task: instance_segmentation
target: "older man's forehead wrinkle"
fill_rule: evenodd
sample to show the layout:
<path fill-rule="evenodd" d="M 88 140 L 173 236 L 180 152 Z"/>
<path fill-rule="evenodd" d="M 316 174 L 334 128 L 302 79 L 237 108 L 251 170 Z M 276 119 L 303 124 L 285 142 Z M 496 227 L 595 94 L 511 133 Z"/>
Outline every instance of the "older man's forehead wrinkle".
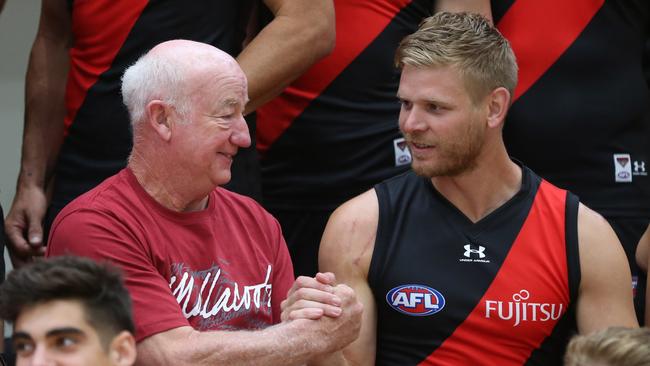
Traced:
<path fill-rule="evenodd" d="M 236 106 L 239 102 L 240 101 L 234 98 L 227 98 L 221 102 L 221 105 L 228 107 L 231 106 Z"/>

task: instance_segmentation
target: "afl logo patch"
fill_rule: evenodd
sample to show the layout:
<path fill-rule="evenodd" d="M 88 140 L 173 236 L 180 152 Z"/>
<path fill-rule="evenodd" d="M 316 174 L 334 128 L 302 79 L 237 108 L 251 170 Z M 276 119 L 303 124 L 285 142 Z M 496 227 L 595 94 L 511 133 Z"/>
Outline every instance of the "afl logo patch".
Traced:
<path fill-rule="evenodd" d="M 413 316 L 426 316 L 434 314 L 442 310 L 445 305 L 445 300 L 442 294 L 436 290 L 427 286 L 412 284 L 395 287 L 386 294 L 386 299 L 389 305 L 394 309 L 402 313 Z"/>

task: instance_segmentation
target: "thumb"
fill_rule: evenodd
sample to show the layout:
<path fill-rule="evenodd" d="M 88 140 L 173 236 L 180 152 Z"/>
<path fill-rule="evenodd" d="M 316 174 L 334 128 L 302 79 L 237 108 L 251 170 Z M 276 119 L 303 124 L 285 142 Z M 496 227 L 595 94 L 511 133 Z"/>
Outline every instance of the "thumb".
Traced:
<path fill-rule="evenodd" d="M 40 221 L 34 220 L 30 220 L 27 239 L 30 246 L 35 247 L 42 246 L 43 242 L 43 230 Z"/>
<path fill-rule="evenodd" d="M 319 282 L 332 286 L 336 286 L 336 279 L 335 275 L 331 272 L 318 272 L 315 277 Z"/>

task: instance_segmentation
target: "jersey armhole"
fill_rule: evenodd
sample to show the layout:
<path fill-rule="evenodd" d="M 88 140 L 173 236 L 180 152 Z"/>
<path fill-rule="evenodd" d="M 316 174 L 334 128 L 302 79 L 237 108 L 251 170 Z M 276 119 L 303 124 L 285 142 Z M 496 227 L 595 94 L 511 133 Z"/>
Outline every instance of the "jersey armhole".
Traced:
<path fill-rule="evenodd" d="M 368 284 L 371 289 L 374 289 L 374 285 L 381 282 L 380 280 L 382 276 L 382 268 L 385 268 L 387 247 L 381 244 L 388 240 L 384 238 L 387 226 L 386 223 L 387 212 L 390 206 L 387 186 L 383 183 L 379 183 L 374 188 L 378 202 L 378 221 L 376 233 L 374 249 L 372 255 L 368 271 Z"/>
<path fill-rule="evenodd" d="M 565 232 L 566 238 L 565 239 L 566 245 L 567 265 L 568 281 L 570 298 L 570 302 L 574 305 L 577 299 L 581 277 L 578 237 L 578 227 L 577 218 L 578 214 L 579 200 L 577 196 L 567 191 L 565 217 L 566 231 Z"/>

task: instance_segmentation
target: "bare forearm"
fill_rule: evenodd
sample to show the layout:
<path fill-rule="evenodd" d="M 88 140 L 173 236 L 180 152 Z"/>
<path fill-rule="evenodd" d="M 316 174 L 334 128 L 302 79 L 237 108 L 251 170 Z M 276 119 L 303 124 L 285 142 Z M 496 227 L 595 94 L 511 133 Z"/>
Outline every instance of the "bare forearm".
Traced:
<path fill-rule="evenodd" d="M 169 335 L 173 341 L 144 344 L 149 340 L 144 340 L 138 347 L 138 365 L 146 366 L 153 365 L 167 366 L 232 364 L 241 365 L 301 365 L 322 353 L 325 346 L 320 340 L 317 332 L 307 330 L 309 320 L 299 320 L 289 323 L 285 323 L 258 331 L 231 331 L 198 332 L 186 327 L 182 331 L 174 330 Z"/>
<path fill-rule="evenodd" d="M 276 11 L 274 20 L 265 27 L 261 31 L 247 46 L 237 58 L 248 79 L 250 101 L 246 108 L 246 113 L 251 112 L 280 93 L 289 83 L 301 75 L 314 63 L 329 53 L 333 49 L 335 32 L 334 27 L 334 12 L 332 0 L 291 0 L 286 2 L 278 9 L 271 9 Z"/>
<path fill-rule="evenodd" d="M 41 187 L 45 187 L 53 169 L 63 138 L 65 108 L 64 99 L 65 88 L 68 66 L 67 46 L 43 37 L 36 40 L 33 46 L 29 62 L 26 81 L 25 123 L 24 128 L 21 168 L 18 185 L 37 185 Z"/>
<path fill-rule="evenodd" d="M 342 351 L 338 351 L 333 353 L 317 359 L 315 359 L 308 363 L 308 366 L 355 366 L 355 364 L 347 360 L 344 356 Z"/>

